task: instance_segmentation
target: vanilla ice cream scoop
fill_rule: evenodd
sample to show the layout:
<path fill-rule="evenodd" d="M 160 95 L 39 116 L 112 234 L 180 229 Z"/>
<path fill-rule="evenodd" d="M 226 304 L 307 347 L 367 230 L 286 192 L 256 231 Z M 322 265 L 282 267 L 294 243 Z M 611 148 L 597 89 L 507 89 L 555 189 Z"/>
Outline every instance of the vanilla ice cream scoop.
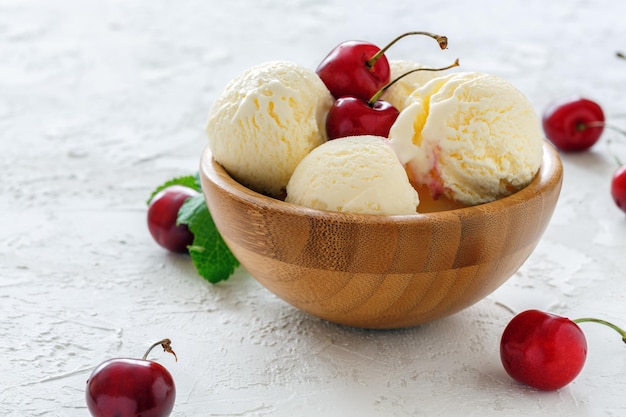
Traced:
<path fill-rule="evenodd" d="M 302 160 L 294 172 L 288 184 L 286 201 L 311 208 L 323 210 L 368 214 L 383 214 L 387 215 L 414 214 L 419 203 L 418 194 L 409 182 L 406 171 L 394 152 L 387 143 L 385 138 L 374 136 L 352 136 L 329 141 L 315 149 Z"/>
<path fill-rule="evenodd" d="M 429 188 L 435 197 L 442 195 L 454 201 L 467 205 L 474 205 L 491 201 L 511 194 L 527 185 L 536 174 L 541 164 L 543 139 L 539 118 L 528 99 L 515 87 L 503 79 L 493 75 L 466 72 L 445 75 L 434 79 L 412 93 L 407 100 L 406 106 L 390 130 L 390 145 L 396 152 L 402 163 L 406 164 L 411 179 L 418 184 Z"/>
<path fill-rule="evenodd" d="M 276 197 L 282 194 L 294 170 L 303 157 L 313 149 L 327 140 L 324 125 L 326 115 L 333 102 L 331 94 L 314 71 L 294 63 L 283 61 L 272 61 L 252 67 L 231 81 L 212 106 L 206 130 L 209 147 L 216 161 L 220 163 L 231 176 L 244 185 L 256 191 Z"/>
<path fill-rule="evenodd" d="M 427 83 L 434 78 L 442 75 L 442 72 L 426 70 L 424 71 L 417 71 L 403 77 L 390 86 L 380 98 L 391 104 L 400 111 L 404 109 L 406 100 L 414 91 Z M 390 79 L 394 80 L 406 73 L 419 68 L 426 68 L 422 65 L 408 60 L 389 60 L 390 72 Z"/>

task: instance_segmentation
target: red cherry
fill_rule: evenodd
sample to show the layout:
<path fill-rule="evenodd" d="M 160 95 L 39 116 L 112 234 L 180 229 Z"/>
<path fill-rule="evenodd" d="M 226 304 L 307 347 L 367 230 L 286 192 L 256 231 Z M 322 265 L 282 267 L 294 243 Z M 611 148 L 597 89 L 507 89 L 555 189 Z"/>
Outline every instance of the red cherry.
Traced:
<path fill-rule="evenodd" d="M 399 115 L 399 111 L 392 105 L 386 101 L 378 100 L 371 104 L 355 97 L 343 97 L 335 101 L 329 112 L 326 121 L 326 127 L 328 138 L 333 139 L 349 136 L 366 135 L 371 135 L 387 137 L 391 127 Z"/>
<path fill-rule="evenodd" d="M 614 201 L 618 208 L 619 208 L 626 213 L 626 165 L 621 165 L 614 173 L 612 177 L 611 186 L 611 194 Z"/>
<path fill-rule="evenodd" d="M 369 99 L 374 93 L 390 80 L 390 70 L 387 58 L 383 55 L 371 66 L 367 64 L 368 60 L 381 50 L 374 44 L 362 41 L 348 41 L 340 44 L 331 51 L 320 63 L 316 71 L 332 95 L 336 98 L 347 96 L 353 96 L 365 100 Z"/>
<path fill-rule="evenodd" d="M 146 358 L 150 351 L 159 344 L 169 353 L 175 354 L 171 348 L 169 339 L 165 339 L 152 345 L 142 359 L 131 359 L 119 358 L 106 361 L 99 365 L 92 373 L 87 381 L 86 402 L 92 417 L 169 417 L 174 405 L 176 392 L 172 376 L 163 366 Z"/>
<path fill-rule="evenodd" d="M 582 331 L 576 323 L 591 322 L 602 324 L 611 328 L 619 333 L 624 343 L 626 343 L 626 331 L 609 322 L 593 318 L 581 318 L 573 320 L 537 310 L 527 310 L 517 315 L 509 322 L 502 335 L 500 343 L 500 354 L 502 363 L 507 373 L 514 379 L 522 383 L 541 390 L 555 390 L 563 387 L 572 381 L 581 371 L 585 362 L 587 353 L 587 341 Z"/>
<path fill-rule="evenodd" d="M 514 317 L 505 329 L 500 342 L 500 353 L 503 366 L 507 373 L 514 379 L 522 383 L 541 390 L 556 390 L 570 383 L 582 370 L 587 355 L 587 346 L 585 337 L 578 325 L 569 319 L 536 310 L 527 310 Z"/>
<path fill-rule="evenodd" d="M 406 36 L 419 34 L 431 37 L 437 41 L 443 50 L 447 47 L 447 37 L 424 32 L 409 32 L 399 36 L 382 49 L 371 43 L 362 41 L 347 41 L 340 44 L 332 50 L 320 63 L 316 71 L 332 95 L 336 98 L 347 96 L 355 97 L 367 101 L 390 80 L 390 70 L 388 60 L 384 54 L 386 50 L 399 40 Z"/>
<path fill-rule="evenodd" d="M 147 220 L 149 230 L 155 241 L 163 247 L 173 252 L 182 253 L 187 253 L 187 247 L 192 244 L 194 236 L 185 224 L 177 224 L 177 218 L 180 208 L 186 200 L 199 194 L 198 192 L 188 187 L 177 185 L 173 185 L 162 190 L 154 196 L 148 207 Z"/>
<path fill-rule="evenodd" d="M 570 151 L 574 152 L 587 150 L 597 142 L 603 132 L 605 117 L 602 109 L 599 104 L 589 99 L 576 97 L 558 101 L 550 105 L 543 114 L 543 128 L 547 138 L 559 149 L 563 151 Z"/>

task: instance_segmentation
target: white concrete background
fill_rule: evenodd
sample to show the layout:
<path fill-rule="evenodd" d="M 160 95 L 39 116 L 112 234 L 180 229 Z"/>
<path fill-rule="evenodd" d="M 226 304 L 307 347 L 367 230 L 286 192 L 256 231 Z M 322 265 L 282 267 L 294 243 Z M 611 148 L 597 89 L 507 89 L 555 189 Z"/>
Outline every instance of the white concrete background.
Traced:
<path fill-rule="evenodd" d="M 586 324 L 590 352 L 585 369 L 575 382 L 558 392 L 540 393 L 516 384 L 502 371 L 498 351 L 499 336 L 511 316 L 507 309 L 540 308 L 571 317 L 598 316 L 626 326 L 626 219 L 609 198 L 609 180 L 615 166 L 605 142 L 625 140 L 609 132 L 591 153 L 564 156 L 565 177 L 562 198 L 541 244 L 517 274 L 487 299 L 452 317 L 412 329 L 379 332 L 339 327 L 306 315 L 279 300 L 241 270 L 228 282 L 214 286 L 198 277 L 188 257 L 168 254 L 151 241 L 145 222 L 145 200 L 154 186 L 171 177 L 195 172 L 205 141 L 203 130 L 209 106 L 226 83 L 243 69 L 269 59 L 286 59 L 314 67 L 335 44 L 348 39 L 366 39 L 381 45 L 408 30 L 429 30 L 450 36 L 450 50 L 441 53 L 427 40 L 402 40 L 388 55 L 440 66 L 459 56 L 463 69 L 496 73 L 510 80 L 527 94 L 539 112 L 553 99 L 578 92 L 601 102 L 610 121 L 626 127 L 626 62 L 615 59 L 615 50 L 626 49 L 626 5 L 611 0 L 552 2 L 533 0 L 312 1 L 120 0 L 0 0 L 0 341 L 0 416 L 88 416 L 84 400 L 85 382 L 91 369 L 106 358 L 142 355 L 149 343 L 170 336 L 180 361 L 158 352 L 154 356 L 172 372 L 179 390 L 173 416 L 626 416 L 626 349 L 612 330 Z"/>

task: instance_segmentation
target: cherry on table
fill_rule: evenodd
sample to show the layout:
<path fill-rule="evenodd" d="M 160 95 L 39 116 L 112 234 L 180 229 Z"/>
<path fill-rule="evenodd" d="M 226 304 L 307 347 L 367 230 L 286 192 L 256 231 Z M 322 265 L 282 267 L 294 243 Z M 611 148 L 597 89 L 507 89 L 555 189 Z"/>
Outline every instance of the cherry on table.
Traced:
<path fill-rule="evenodd" d="M 556 148 L 563 151 L 575 152 L 587 150 L 598 141 L 604 129 L 605 115 L 600 105 L 594 101 L 581 97 L 571 97 L 553 102 L 543 113 L 542 123 L 545 135 Z"/>
<path fill-rule="evenodd" d="M 618 327 L 603 320 L 592 318 L 582 318 L 574 320 L 537 310 L 527 310 L 515 316 L 506 327 L 502 335 L 500 343 L 500 354 L 502 363 L 505 370 L 512 378 L 524 384 L 540 390 L 556 390 L 563 387 L 573 381 L 583 368 L 587 355 L 587 340 L 577 323 L 590 322 L 598 323 L 611 327 L 619 333 L 626 344 L 626 332 Z"/>
<path fill-rule="evenodd" d="M 514 379 L 522 383 L 541 390 L 555 390 L 568 384 L 580 373 L 586 360 L 587 350 L 586 338 L 580 328 L 572 320 L 536 310 L 529 310 L 519 314 L 512 319 L 503 332 L 500 345 L 500 353 L 503 366 L 507 373 Z"/>
<path fill-rule="evenodd" d="M 173 252 L 182 253 L 188 253 L 187 247 L 193 243 L 194 236 L 185 224 L 177 224 L 177 219 L 179 210 L 186 200 L 199 194 L 197 191 L 191 188 L 179 185 L 173 185 L 163 189 L 154 196 L 150 202 L 147 215 L 147 220 L 149 231 L 156 242 L 163 247 Z"/>
<path fill-rule="evenodd" d="M 389 63 L 384 53 L 399 40 L 410 35 L 423 35 L 431 37 L 437 41 L 441 49 L 445 49 L 447 45 L 447 37 L 425 32 L 408 32 L 399 36 L 382 49 L 371 43 L 363 41 L 346 41 L 335 47 L 322 61 L 317 67 L 316 72 L 335 99 L 347 96 L 355 97 L 367 101 L 390 80 L 390 72 Z"/>
<path fill-rule="evenodd" d="M 176 394 L 175 384 L 171 375 L 165 367 L 153 361 L 147 360 L 147 356 L 154 347 L 161 345 L 165 351 L 171 353 L 176 357 L 168 338 L 155 343 L 149 348 L 141 359 L 118 358 L 109 360 L 102 363 L 94 370 L 87 381 L 86 396 L 86 402 L 92 417 L 165 417 L 169 416 L 174 406 Z"/>
<path fill-rule="evenodd" d="M 611 194 L 614 201 L 618 208 L 626 213 L 626 165 L 622 165 L 615 171 L 612 177 L 611 184 Z"/>

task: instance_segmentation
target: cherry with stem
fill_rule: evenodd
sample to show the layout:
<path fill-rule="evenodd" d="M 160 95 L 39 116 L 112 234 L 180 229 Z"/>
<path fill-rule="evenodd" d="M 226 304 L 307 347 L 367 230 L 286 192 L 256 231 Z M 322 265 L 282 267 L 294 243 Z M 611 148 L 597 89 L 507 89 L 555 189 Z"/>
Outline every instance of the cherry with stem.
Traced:
<path fill-rule="evenodd" d="M 413 31 L 399 36 L 382 49 L 372 43 L 363 41 L 346 41 L 333 48 L 317 67 L 316 72 L 335 99 L 343 97 L 356 97 L 362 100 L 367 100 L 381 88 L 390 81 L 391 71 L 385 52 L 400 39 L 412 35 L 424 35 L 435 39 L 441 49 L 447 48 L 447 37 L 427 32 Z"/>
<path fill-rule="evenodd" d="M 559 100 L 550 104 L 543 113 L 542 126 L 547 139 L 558 149 L 565 152 L 579 152 L 589 149 L 599 140 L 604 128 L 605 115 L 601 106 L 595 101 L 582 97 L 575 96 Z"/>
<path fill-rule="evenodd" d="M 587 340 L 578 323 L 591 322 L 602 324 L 611 328 L 619 333 L 622 339 L 626 344 L 626 331 L 610 322 L 599 319 L 586 317 L 573 320 L 556 315 L 537 310 L 526 310 L 516 315 L 505 328 L 500 341 L 500 356 L 505 371 L 516 381 L 537 389 L 548 391 L 560 389 L 575 379 L 583 368 L 587 355 Z"/>
<path fill-rule="evenodd" d="M 158 417 L 169 417 L 174 406 L 176 395 L 176 388 L 172 376 L 165 367 L 156 362 L 147 359 L 151 351 L 159 345 L 167 352 L 173 354 L 177 362 L 177 357 L 171 346 L 171 340 L 166 338 L 151 345 L 141 359 L 125 358 L 114 358 L 103 362 L 94 369 L 87 381 L 85 396 L 88 409 L 93 417 L 139 417 L 143 416 Z"/>

